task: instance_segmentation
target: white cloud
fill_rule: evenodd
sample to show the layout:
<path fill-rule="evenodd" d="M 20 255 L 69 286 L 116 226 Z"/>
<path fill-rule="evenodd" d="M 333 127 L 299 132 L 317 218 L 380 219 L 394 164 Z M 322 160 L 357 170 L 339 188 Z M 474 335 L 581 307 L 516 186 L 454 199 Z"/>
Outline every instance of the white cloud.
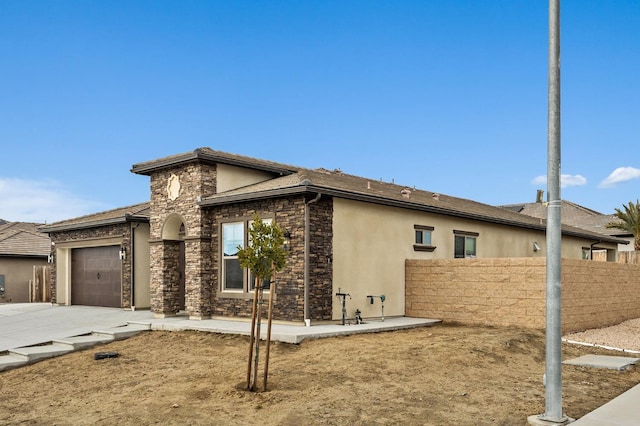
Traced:
<path fill-rule="evenodd" d="M 576 186 L 581 186 L 587 184 L 587 179 L 581 175 L 576 175 L 562 174 L 560 178 L 560 182 L 561 188 Z M 547 175 L 542 175 L 534 178 L 531 184 L 538 185 L 546 185 L 547 181 Z"/>
<path fill-rule="evenodd" d="M 546 185 L 547 181 L 547 176 L 545 175 L 541 175 L 543 176 L 538 176 L 533 179 L 532 184 L 535 185 Z"/>
<path fill-rule="evenodd" d="M 581 186 L 586 184 L 588 180 L 584 177 L 580 175 L 574 175 L 562 174 L 561 177 L 561 186 L 562 188 L 574 186 Z"/>
<path fill-rule="evenodd" d="M 618 167 L 606 178 L 597 186 L 600 188 L 604 188 L 611 187 L 615 186 L 615 184 L 631 180 L 640 178 L 640 170 L 632 167 Z"/>
<path fill-rule="evenodd" d="M 104 204 L 80 198 L 66 189 L 58 182 L 54 180 L 29 180 L 13 178 L 0 178 L 0 219 L 11 221 L 19 221 L 43 223 L 48 223 L 71 218 L 103 210 L 107 208 Z"/>

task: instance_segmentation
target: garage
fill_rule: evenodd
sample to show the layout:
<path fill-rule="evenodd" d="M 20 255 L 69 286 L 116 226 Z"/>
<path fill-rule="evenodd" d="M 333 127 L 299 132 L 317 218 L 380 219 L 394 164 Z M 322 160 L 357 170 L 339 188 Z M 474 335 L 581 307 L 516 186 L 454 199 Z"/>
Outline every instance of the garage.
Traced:
<path fill-rule="evenodd" d="M 119 246 L 105 246 L 103 247 L 77 248 L 72 250 L 71 285 L 71 304 L 108 307 L 122 307 L 121 295 L 122 291 L 122 262 L 119 257 Z"/>

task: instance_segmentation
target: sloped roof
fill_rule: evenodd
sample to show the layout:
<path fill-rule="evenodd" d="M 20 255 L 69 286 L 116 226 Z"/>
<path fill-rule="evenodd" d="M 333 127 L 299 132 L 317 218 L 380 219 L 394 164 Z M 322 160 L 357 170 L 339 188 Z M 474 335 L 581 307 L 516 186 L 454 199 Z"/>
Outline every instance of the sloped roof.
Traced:
<path fill-rule="evenodd" d="M 209 148 L 198 148 L 192 152 L 184 153 L 134 165 L 130 171 L 147 176 L 155 171 L 195 162 L 210 164 L 221 163 L 265 171 L 272 172 L 275 178 L 210 196 L 201 200 L 198 204 L 203 207 L 278 197 L 294 194 L 321 194 L 362 201 L 411 209 L 500 224 L 544 231 L 546 227 L 544 220 L 518 213 L 510 209 L 497 207 L 473 201 L 347 174 L 337 170 L 309 169 L 213 150 Z M 149 203 L 143 203 L 135 206 L 126 207 L 51 224 L 40 228 L 45 232 L 52 232 L 74 229 L 88 228 L 133 220 L 149 220 Z M 563 234 L 584 238 L 619 243 L 626 243 L 625 241 L 599 232 L 563 224 Z"/>
<path fill-rule="evenodd" d="M 298 167 L 281 163 L 213 150 L 207 147 L 202 147 L 190 152 L 170 156 L 150 161 L 134 164 L 131 169 L 131 172 L 144 175 L 150 175 L 152 172 L 193 162 L 198 162 L 208 164 L 214 164 L 219 163 L 244 167 L 270 172 L 276 175 L 286 175 L 298 171 Z"/>
<path fill-rule="evenodd" d="M 129 222 L 148 222 L 150 217 L 150 202 L 145 202 L 139 204 L 118 208 L 112 210 L 101 212 L 67 220 L 61 221 L 39 227 L 41 231 L 50 233 L 78 229 L 83 229 Z"/>
<path fill-rule="evenodd" d="M 611 214 L 607 215 L 572 202 L 564 200 L 561 201 L 561 211 L 562 223 L 601 234 L 618 237 L 623 237 L 632 236 L 627 232 L 619 229 L 611 228 L 606 228 L 606 224 L 617 221 L 616 217 Z M 522 214 L 538 218 L 546 219 L 547 213 L 547 203 L 541 203 L 526 203 L 503 205 L 501 207 L 515 211 Z"/>
<path fill-rule="evenodd" d="M 42 224 L 23 222 L 7 222 L 0 225 L 0 256 L 34 257 L 47 257 L 50 253 L 51 247 L 51 243 L 48 235 L 38 231 L 38 227 Z"/>
<path fill-rule="evenodd" d="M 347 174 L 337 170 L 331 171 L 323 169 L 301 169 L 297 173 L 213 195 L 202 200 L 199 204 L 204 207 L 246 201 L 264 199 L 295 194 L 311 194 L 320 193 L 332 196 L 429 212 L 487 222 L 545 231 L 547 223 L 542 219 L 517 213 L 511 210 L 464 199 L 356 176 Z M 563 234 L 585 238 L 620 243 L 625 241 L 600 233 L 563 224 Z"/>

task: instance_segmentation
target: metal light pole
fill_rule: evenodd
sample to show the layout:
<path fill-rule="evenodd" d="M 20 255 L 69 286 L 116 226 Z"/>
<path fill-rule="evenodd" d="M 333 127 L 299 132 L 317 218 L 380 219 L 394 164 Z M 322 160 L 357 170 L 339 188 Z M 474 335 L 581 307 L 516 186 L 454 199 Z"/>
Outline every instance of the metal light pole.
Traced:
<path fill-rule="evenodd" d="M 562 422 L 567 419 L 563 416 L 562 409 L 561 344 L 561 207 L 560 184 L 561 147 L 560 94 L 560 25 L 559 0 L 549 0 L 549 35 L 548 132 L 547 185 L 548 190 L 547 229 L 546 238 L 547 242 L 546 265 L 546 366 L 545 409 L 544 420 Z"/>
<path fill-rule="evenodd" d="M 546 259 L 546 353 L 545 376 L 545 413 L 537 417 L 541 424 L 566 423 L 572 420 L 562 414 L 561 342 L 561 223 L 560 168 L 561 161 L 560 98 L 560 9 L 559 0 L 549 0 L 549 46 L 548 69 L 548 137 L 547 182 L 548 197 L 546 239 L 547 246 Z"/>
<path fill-rule="evenodd" d="M 549 7 L 549 70 L 548 103 L 548 153 L 547 176 L 548 199 L 547 216 L 547 230 L 546 237 L 547 243 L 546 266 L 546 363 L 545 412 L 544 419 L 551 421 L 563 422 L 567 419 L 563 416 L 562 409 L 561 344 L 561 207 L 560 184 L 561 146 L 560 111 L 560 41 L 559 0 L 550 0 Z"/>

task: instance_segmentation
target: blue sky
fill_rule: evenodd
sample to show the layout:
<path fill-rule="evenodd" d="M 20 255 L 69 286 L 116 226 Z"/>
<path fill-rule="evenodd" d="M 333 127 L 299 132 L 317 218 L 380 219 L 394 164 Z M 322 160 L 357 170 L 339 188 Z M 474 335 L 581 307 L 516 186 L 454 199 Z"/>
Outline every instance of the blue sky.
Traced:
<path fill-rule="evenodd" d="M 0 172 L 0 219 L 50 222 L 149 200 L 149 178 L 129 173 L 133 164 L 204 147 L 311 168 L 324 167 L 496 205 L 535 201 L 536 190 L 546 187 L 547 145 L 548 4 L 543 0 L 439 1 L 186 1 L 72 1 L 4 0 L 0 2 L 0 137 L 2 165 Z M 640 197 L 640 30 L 640 2 L 567 0 L 561 2 L 562 109 L 562 198 L 605 213 Z"/>

